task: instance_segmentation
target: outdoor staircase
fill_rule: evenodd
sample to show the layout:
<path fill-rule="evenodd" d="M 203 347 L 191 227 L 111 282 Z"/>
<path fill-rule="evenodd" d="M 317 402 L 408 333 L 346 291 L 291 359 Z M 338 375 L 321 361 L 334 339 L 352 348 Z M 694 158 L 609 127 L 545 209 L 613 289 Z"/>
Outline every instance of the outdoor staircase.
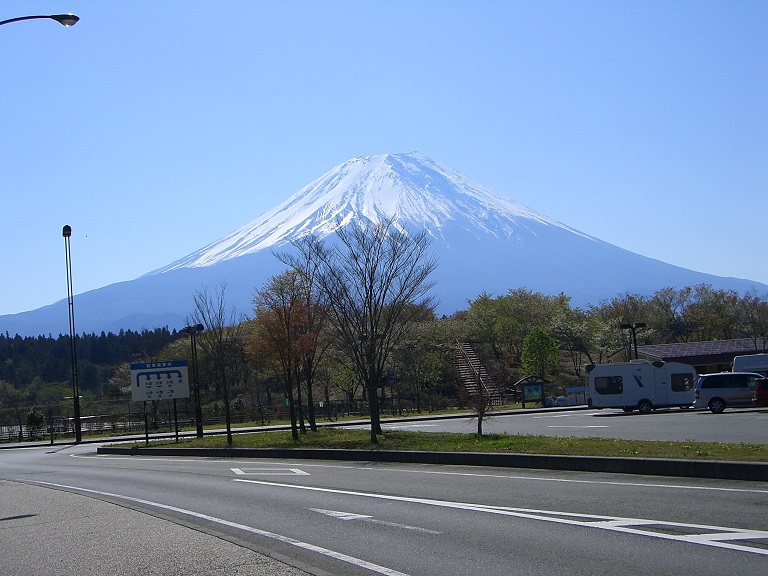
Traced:
<path fill-rule="evenodd" d="M 455 356 L 455 365 L 468 396 L 474 398 L 483 395 L 487 400 L 487 405 L 497 406 L 502 404 L 502 394 L 500 388 L 492 379 L 487 370 L 470 344 L 465 342 L 457 342 L 457 352 Z"/>

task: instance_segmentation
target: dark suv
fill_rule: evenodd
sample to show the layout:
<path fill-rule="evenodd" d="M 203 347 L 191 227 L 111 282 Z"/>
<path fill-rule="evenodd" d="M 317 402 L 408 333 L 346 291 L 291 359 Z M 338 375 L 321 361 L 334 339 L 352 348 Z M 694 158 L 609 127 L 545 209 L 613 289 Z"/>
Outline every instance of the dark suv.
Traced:
<path fill-rule="evenodd" d="M 694 408 L 707 408 L 716 414 L 723 412 L 726 407 L 751 406 L 755 388 L 756 379 L 764 378 L 761 374 L 744 372 L 724 372 L 720 373 L 701 375 L 697 380 L 695 393 Z"/>

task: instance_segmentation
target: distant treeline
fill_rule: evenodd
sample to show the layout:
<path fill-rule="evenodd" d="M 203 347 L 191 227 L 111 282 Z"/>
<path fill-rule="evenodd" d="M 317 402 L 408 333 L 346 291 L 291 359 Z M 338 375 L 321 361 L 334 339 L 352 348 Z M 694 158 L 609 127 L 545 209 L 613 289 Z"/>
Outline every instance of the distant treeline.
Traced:
<path fill-rule="evenodd" d="M 166 345 L 182 336 L 175 330 L 171 332 L 166 328 L 158 328 L 151 331 L 145 330 L 138 332 L 123 329 L 118 333 L 85 334 L 76 336 L 76 346 L 78 366 L 78 377 L 80 389 L 98 395 L 102 392 L 101 388 L 109 379 L 116 368 L 127 362 L 138 362 L 156 356 Z M 47 382 L 66 382 L 70 380 L 72 367 L 71 360 L 70 337 L 61 335 L 55 338 L 50 336 L 24 337 L 17 335 L 12 337 L 8 333 L 0 336 L 0 379 L 17 388 L 37 379 Z"/>

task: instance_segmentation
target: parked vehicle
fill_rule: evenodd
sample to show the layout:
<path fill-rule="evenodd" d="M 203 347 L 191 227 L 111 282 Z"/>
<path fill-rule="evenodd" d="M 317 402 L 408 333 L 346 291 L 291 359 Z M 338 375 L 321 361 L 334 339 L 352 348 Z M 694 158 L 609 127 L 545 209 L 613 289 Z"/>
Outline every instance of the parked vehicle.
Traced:
<path fill-rule="evenodd" d="M 764 407 L 768 406 L 768 378 L 756 379 L 752 402 L 753 406 L 760 407 Z"/>
<path fill-rule="evenodd" d="M 672 362 L 652 362 L 645 360 L 635 360 L 630 362 L 610 364 L 591 364 L 586 367 L 589 394 L 588 405 L 595 408 L 620 408 L 627 412 L 631 412 L 636 409 L 641 413 L 648 413 L 657 408 L 670 407 L 689 408 L 694 402 L 694 387 L 697 377 L 695 369 L 690 365 Z"/>
<path fill-rule="evenodd" d="M 694 408 L 707 408 L 714 414 L 722 413 L 727 407 L 752 406 L 752 399 L 754 395 L 756 380 L 763 378 L 762 374 L 747 372 L 724 372 L 720 373 L 701 375 L 698 379 L 696 384 Z"/>
<path fill-rule="evenodd" d="M 732 372 L 748 372 L 759 373 L 764 376 L 768 376 L 768 353 L 759 353 L 761 354 L 756 354 L 736 356 L 733 361 Z"/>

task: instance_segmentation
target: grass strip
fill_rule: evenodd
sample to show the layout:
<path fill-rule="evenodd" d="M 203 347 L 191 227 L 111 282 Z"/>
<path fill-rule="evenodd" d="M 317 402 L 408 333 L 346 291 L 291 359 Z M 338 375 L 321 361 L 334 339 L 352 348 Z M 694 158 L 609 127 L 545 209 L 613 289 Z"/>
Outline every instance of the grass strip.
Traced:
<path fill-rule="evenodd" d="M 526 435 L 489 434 L 479 437 L 473 434 L 398 431 L 392 431 L 378 437 L 379 443 L 371 444 L 369 431 L 356 429 L 326 427 L 319 429 L 317 433 L 309 432 L 300 436 L 298 441 L 294 441 L 290 432 L 284 431 L 263 432 L 233 435 L 233 448 L 314 448 L 335 449 L 505 453 L 678 459 L 757 462 L 768 462 L 768 445 L 758 444 L 734 444 L 685 441 L 681 442 L 538 436 Z M 183 439 L 178 443 L 172 440 L 152 441 L 149 446 L 175 446 L 180 447 L 227 448 L 226 436 L 210 436 L 200 439 Z"/>

